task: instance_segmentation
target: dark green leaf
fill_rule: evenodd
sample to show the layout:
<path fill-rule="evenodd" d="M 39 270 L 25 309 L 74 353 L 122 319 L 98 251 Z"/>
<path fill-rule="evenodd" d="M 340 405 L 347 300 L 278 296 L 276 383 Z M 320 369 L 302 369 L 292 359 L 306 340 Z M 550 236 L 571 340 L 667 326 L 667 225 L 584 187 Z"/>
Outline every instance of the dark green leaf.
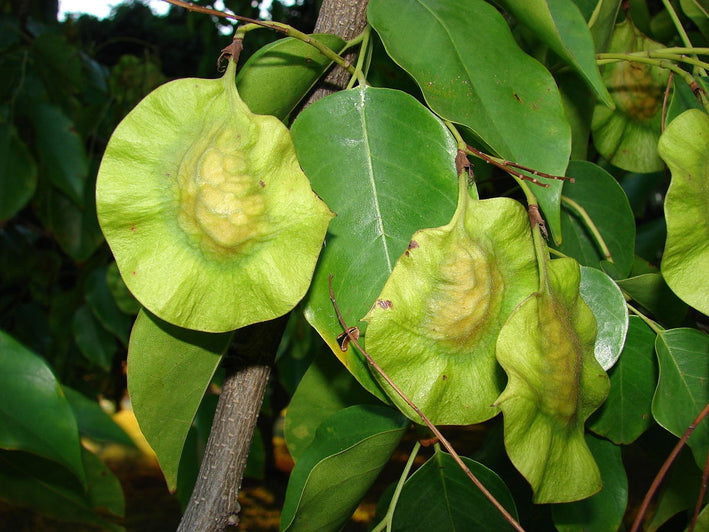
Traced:
<path fill-rule="evenodd" d="M 81 140 L 75 131 L 72 123 L 58 108 L 45 104 L 38 104 L 32 111 L 41 174 L 47 178 L 55 186 L 61 190 L 78 206 L 84 205 L 84 187 L 88 171 L 88 160 Z"/>
<path fill-rule="evenodd" d="M 109 415 L 105 413 L 97 402 L 90 399 L 84 395 L 64 385 L 63 389 L 76 418 L 80 434 L 93 440 L 104 442 L 112 442 L 119 443 L 126 446 L 135 447 L 133 440 L 129 437 L 123 429 L 115 423 Z"/>
<path fill-rule="evenodd" d="M 371 403 L 376 405 L 379 401 L 365 390 L 329 351 L 317 355 L 304 375 L 289 404 L 286 414 L 284 432 L 290 453 L 296 462 L 312 442 L 318 427 L 323 421 L 342 409 L 357 404 Z"/>
<path fill-rule="evenodd" d="M 291 474 L 281 516 L 281 530 L 286 531 L 322 531 L 339 530 L 350 516 L 389 459 L 409 425 L 409 421 L 400 414 L 389 407 L 370 405 L 357 405 L 341 411 L 327 419 L 319 428 L 311 446 L 301 456 Z"/>
<path fill-rule="evenodd" d="M 493 530 L 497 531 L 512 530 L 511 526 L 494 506 L 472 482 L 449 454 L 438 451 L 404 483 L 393 517 L 391 529 L 395 531 L 416 530 L 467 530 Z M 491 470 L 481 464 L 463 456 L 463 462 L 505 509 L 517 520 L 517 512 L 512 495 L 503 481 Z"/>
<path fill-rule="evenodd" d="M 106 371 L 110 370 L 112 365 L 113 357 L 118 347 L 115 337 L 108 331 L 104 327 L 97 319 L 92 312 L 88 305 L 84 304 L 75 312 L 72 324 L 72 330 L 76 343 L 84 356 L 90 361 Z"/>
<path fill-rule="evenodd" d="M 239 71 L 236 78 L 236 82 L 239 93 L 252 112 L 259 114 L 271 114 L 282 120 L 286 119 L 295 107 L 332 63 L 314 47 L 294 38 L 285 38 L 265 46 L 251 56 Z M 313 34 L 315 38 L 336 52 L 340 53 L 345 43 L 340 37 L 330 34 Z"/>
<path fill-rule="evenodd" d="M 112 262 L 108 267 L 106 274 L 106 283 L 119 309 L 126 314 L 133 315 L 137 314 L 140 309 L 140 305 L 127 288 L 121 277 L 116 263 Z"/>
<path fill-rule="evenodd" d="M 0 404 L 0 448 L 11 450 L 19 450 L 36 454 L 54 461 L 71 471 L 84 485 L 87 481 L 86 472 L 82 463 L 78 429 L 76 419 L 59 383 L 43 360 L 4 332 L 0 331 L 0 388 L 3 394 L 3 400 Z"/>
<path fill-rule="evenodd" d="M 599 232 L 609 250 L 617 269 L 627 275 L 632 265 L 634 257 L 635 221 L 626 196 L 623 190 L 612 176 L 595 164 L 583 161 L 572 161 L 566 174 L 575 179 L 574 183 L 565 183 L 563 191 L 564 196 L 583 208 Z M 600 261 L 607 259 L 588 227 L 571 203 L 562 201 L 562 243 L 557 248 L 563 253 L 576 259 L 583 265 L 599 268 Z"/>
<path fill-rule="evenodd" d="M 652 413 L 658 423 L 677 437 L 681 437 L 696 417 L 709 401 L 709 388 L 706 381 L 709 374 L 709 335 L 695 329 L 682 328 L 663 331 L 657 336 L 655 346 L 660 366 L 660 377 L 652 404 Z M 687 442 L 699 467 L 704 467 L 709 446 L 709 422 L 700 423 Z"/>
<path fill-rule="evenodd" d="M 556 529 L 560 532 L 600 532 L 620 530 L 628 501 L 628 481 L 622 458 L 621 448 L 606 440 L 600 439 L 587 434 L 586 442 L 599 466 L 603 483 L 603 488 L 599 493 L 585 500 L 565 504 L 553 505 L 552 511 Z"/>
<path fill-rule="evenodd" d="M 188 330 L 169 324 L 143 310 L 138 315 L 130 337 L 128 365 L 128 386 L 134 411 L 143 433 L 158 457 L 169 488 L 175 490 L 180 458 L 188 432 L 205 391 L 231 340 L 232 333 L 213 334 Z"/>
<path fill-rule="evenodd" d="M 608 44 L 623 0 L 590 0 L 593 5 L 593 10 L 588 18 L 590 30 L 594 40 L 596 52 L 598 53 L 607 51 Z M 587 3 L 587 0 L 575 0 L 578 6 L 582 2 Z"/>
<path fill-rule="evenodd" d="M 108 267 L 101 267 L 93 270 L 88 276 L 86 282 L 86 298 L 95 316 L 105 328 L 119 338 L 124 345 L 128 344 L 129 333 L 132 321 L 131 317 L 122 312 L 117 305 L 108 287 L 106 273 Z"/>
<path fill-rule="evenodd" d="M 623 296 L 620 290 L 613 280 L 600 270 L 588 267 L 581 267 L 580 293 L 584 301 L 593 312 L 597 323 L 597 333 L 595 345 L 595 355 L 597 360 L 606 371 L 614 365 L 620 355 L 624 345 L 628 328 L 628 310 Z"/>
<path fill-rule="evenodd" d="M 571 145 L 570 130 L 556 85 L 548 71 L 520 49 L 503 17 L 494 7 L 480 0 L 371 0 L 368 10 L 368 19 L 382 39 L 390 56 L 416 80 L 431 108 L 443 118 L 464 125 L 502 157 L 546 173 L 563 175 L 567 166 Z M 533 191 L 539 200 L 555 239 L 560 237 L 559 205 L 561 182 L 542 179 L 550 188 L 534 187 Z M 480 75 L 484 72 L 495 73 L 491 75 Z"/>
<path fill-rule="evenodd" d="M 533 31 L 536 37 L 550 47 L 554 52 L 579 73 L 601 102 L 610 107 L 614 106 L 613 100 L 604 85 L 595 60 L 595 52 L 593 39 L 582 14 L 573 2 L 561 0 L 501 0 L 501 4 L 523 24 Z"/>
<path fill-rule="evenodd" d="M 659 320 L 669 326 L 678 326 L 683 322 L 688 310 L 687 304 L 682 301 L 670 290 L 660 273 L 647 273 L 641 275 L 617 281 L 618 285 L 634 300 L 653 314 Z"/>
<path fill-rule="evenodd" d="M 382 398 L 386 397 L 373 380 L 366 364 L 354 348 L 342 352 L 336 340 L 341 331 L 328 292 L 328 276 L 332 274 L 335 295 L 348 326 L 355 326 L 371 307 L 399 257 L 407 248 L 412 234 L 418 229 L 446 224 L 455 210 L 457 194 L 457 177 L 455 168 L 456 144 L 449 132 L 431 113 L 411 96 L 390 89 L 358 88 L 337 93 L 315 103 L 299 115 L 292 130 L 299 161 L 311 181 L 314 190 L 337 215 L 329 226 L 325 247 L 320 257 L 305 304 L 305 316 L 327 343 L 365 388 Z"/>
<path fill-rule="evenodd" d="M 611 385 L 608 397 L 590 423 L 590 428 L 596 433 L 606 437 L 617 444 L 630 444 L 654 423 L 651 412 L 652 398 L 657 384 L 658 370 L 654 349 L 656 335 L 638 316 L 630 316 L 629 327 L 624 349 L 618 363 L 609 373 Z"/>
<path fill-rule="evenodd" d="M 29 150 L 19 137 L 15 129 L 10 123 L 0 122 L 0 221 L 6 220 L 10 218 L 26 205 L 34 193 L 37 181 L 37 169 L 36 164 Z"/>
<path fill-rule="evenodd" d="M 20 506 L 27 507 L 46 515 L 71 522 L 97 525 L 110 532 L 121 532 L 123 528 L 102 518 L 97 512 L 105 515 L 107 511 L 116 516 L 123 516 L 125 509 L 122 489 L 118 480 L 108 468 L 93 454 L 82 448 L 81 455 L 83 466 L 87 473 L 87 486 L 85 490 L 68 471 L 57 464 L 30 454 L 16 451 L 0 451 L 0 498 Z"/>

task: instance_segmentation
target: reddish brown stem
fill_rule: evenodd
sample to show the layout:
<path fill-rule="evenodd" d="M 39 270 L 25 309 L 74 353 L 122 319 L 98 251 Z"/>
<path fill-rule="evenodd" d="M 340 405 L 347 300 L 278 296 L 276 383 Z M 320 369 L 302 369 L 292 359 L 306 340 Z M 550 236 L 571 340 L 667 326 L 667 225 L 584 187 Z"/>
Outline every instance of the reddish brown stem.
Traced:
<path fill-rule="evenodd" d="M 280 26 L 264 21 L 227 13 L 217 10 L 201 6 L 188 2 L 180 0 L 162 0 L 170 4 L 187 9 L 191 11 L 215 16 L 258 25 L 284 33 L 288 33 L 288 30 Z"/>
<path fill-rule="evenodd" d="M 670 71 L 666 88 L 664 95 L 663 102 L 661 118 L 661 131 L 665 130 L 667 110 L 669 95 L 673 81 L 674 73 Z"/>
<path fill-rule="evenodd" d="M 702 483 L 700 491 L 695 508 L 692 519 L 690 523 L 688 528 L 688 532 L 692 532 L 695 528 L 697 520 L 703 506 L 704 498 L 707 491 L 709 480 L 709 455 L 708 453 L 704 471 L 703 469 Z"/>
<path fill-rule="evenodd" d="M 391 379 L 360 344 L 358 340 L 359 335 L 354 333 L 354 328 L 348 327 L 340 311 L 335 298 L 332 283 L 333 275 L 329 274 L 329 290 L 330 298 L 340 324 L 349 338 L 349 342 L 358 349 L 373 368 L 402 399 L 407 405 L 411 407 L 451 455 L 457 464 L 485 496 L 514 528 L 519 532 L 524 532 L 523 528 L 470 470 L 465 464 L 452 446 L 438 429 L 425 415 L 403 392 Z"/>
<path fill-rule="evenodd" d="M 668 457 L 657 474 L 646 494 L 642 504 L 631 528 L 631 532 L 637 532 L 644 517 L 649 507 L 651 501 L 672 464 L 688 439 L 694 431 L 697 426 L 709 413 L 709 403 L 707 403 L 701 412 L 689 426 Z"/>
<path fill-rule="evenodd" d="M 558 176 L 542 172 L 526 166 L 511 161 L 505 160 L 500 161 L 485 153 L 467 144 L 467 151 L 471 154 L 489 163 L 516 177 L 533 183 L 544 188 L 548 188 L 548 184 L 543 183 L 537 179 L 514 169 L 518 169 L 527 172 L 533 176 L 537 176 L 545 178 L 574 182 L 574 179 L 564 176 Z"/>

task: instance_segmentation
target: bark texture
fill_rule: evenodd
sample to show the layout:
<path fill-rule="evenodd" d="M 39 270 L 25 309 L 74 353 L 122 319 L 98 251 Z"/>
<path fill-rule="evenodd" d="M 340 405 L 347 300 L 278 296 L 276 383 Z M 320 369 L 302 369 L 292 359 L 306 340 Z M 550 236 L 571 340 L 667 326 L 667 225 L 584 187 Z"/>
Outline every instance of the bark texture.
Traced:
<path fill-rule="evenodd" d="M 338 35 L 344 39 L 349 40 L 361 33 L 367 24 L 366 13 L 369 0 L 323 0 L 321 8 L 314 31 L 316 33 L 330 33 Z M 308 100 L 308 104 L 312 103 L 331 93 L 345 88 L 351 75 L 343 68 L 335 66 L 324 79 Z M 356 51 L 344 57 L 351 61 L 356 55 Z"/>
<path fill-rule="evenodd" d="M 226 374 L 204 456 L 193 492 L 177 532 L 219 532 L 237 526 L 240 507 L 237 499 L 254 431 L 271 370 L 271 366 L 287 320 L 283 317 L 273 321 L 254 325 L 237 332 L 233 345 L 234 354 L 226 357 L 225 364 Z"/>

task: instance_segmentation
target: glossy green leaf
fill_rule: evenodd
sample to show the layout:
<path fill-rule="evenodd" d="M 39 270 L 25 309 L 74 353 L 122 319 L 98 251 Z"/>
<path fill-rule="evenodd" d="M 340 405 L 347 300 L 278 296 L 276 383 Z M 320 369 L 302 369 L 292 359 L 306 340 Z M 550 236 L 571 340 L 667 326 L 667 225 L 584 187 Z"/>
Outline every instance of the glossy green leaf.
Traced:
<path fill-rule="evenodd" d="M 314 193 L 299 166 L 288 131 L 275 117 L 252 114 L 239 96 L 234 83 L 235 65 L 231 61 L 222 79 L 182 79 L 165 84 L 151 93 L 121 122 L 109 141 L 97 181 L 97 203 L 99 220 L 127 286 L 142 305 L 162 319 L 182 327 L 211 332 L 224 332 L 280 316 L 291 310 L 307 290 L 332 212 Z"/>
<path fill-rule="evenodd" d="M 574 258 L 583 265 L 599 268 L 600 262 L 607 259 L 597 240 L 575 205 L 581 206 L 600 234 L 611 255 L 615 266 L 624 276 L 630 272 L 634 258 L 635 220 L 627 198 L 623 190 L 614 178 L 604 170 L 593 163 L 582 161 L 572 161 L 567 172 L 568 176 L 576 180 L 572 183 L 568 182 L 564 184 L 563 195 L 572 202 L 562 200 L 562 243 L 557 248 L 565 254 Z"/>
<path fill-rule="evenodd" d="M 357 405 L 341 411 L 327 419 L 319 428 L 313 443 L 299 459 L 290 477 L 281 516 L 281 531 L 322 531 L 339 530 L 350 516 L 389 459 L 409 425 L 409 421 L 389 407 L 369 405 Z"/>
<path fill-rule="evenodd" d="M 607 438 L 617 444 L 629 444 L 634 441 L 653 424 L 651 405 L 658 378 L 658 368 L 655 356 L 655 334 L 638 316 L 630 316 L 629 327 L 624 349 L 618 362 L 609 373 L 610 387 L 608 398 L 591 419 L 590 427 L 594 432 Z"/>
<path fill-rule="evenodd" d="M 565 504 L 553 505 L 552 511 L 555 527 L 560 532 L 603 532 L 620 530 L 628 501 L 628 480 L 622 459 L 622 451 L 621 447 L 602 439 L 587 435 L 586 441 L 600 469 L 603 487 L 600 492 L 585 500 Z"/>
<path fill-rule="evenodd" d="M 5 332 L 0 331 L 0 387 L 3 392 L 3 400 L 0 404 L 0 449 L 17 450 L 35 454 L 56 462 L 70 471 L 79 479 L 80 483 L 85 484 L 87 479 L 81 456 L 81 447 L 76 419 L 59 383 L 44 360 L 26 348 Z"/>
<path fill-rule="evenodd" d="M 294 38 L 285 38 L 265 46 L 250 56 L 236 76 L 236 84 L 240 95 L 254 113 L 273 115 L 282 120 L 288 116 L 330 66 L 332 62 L 312 46 Z M 312 36 L 339 54 L 345 43 L 340 37 L 330 34 L 315 34 Z"/>
<path fill-rule="evenodd" d="M 533 487 L 535 503 L 569 502 L 589 497 L 601 489 L 601 480 L 599 470 L 584 440 L 584 423 L 606 398 L 609 385 L 607 376 L 594 356 L 596 328 L 594 316 L 579 295 L 580 272 L 578 264 L 572 259 L 558 259 L 549 263 L 545 290 L 532 295 L 519 306 L 503 326 L 497 342 L 497 358 L 509 377 L 507 386 L 496 403 L 504 413 L 505 447 L 512 462 Z"/>
<path fill-rule="evenodd" d="M 611 109 L 603 105 L 597 105 L 593 115 L 592 126 L 594 144 L 599 153 L 612 164 L 626 170 L 645 173 L 661 170 L 664 165 L 657 152 L 657 142 L 660 136 L 663 95 L 667 82 L 668 70 L 638 62 L 620 61 L 604 65 L 602 73 L 604 81 L 616 104 L 616 109 Z M 623 53 L 654 50 L 664 46 L 647 38 L 627 19 L 615 26 L 608 51 L 612 53 Z"/>
<path fill-rule="evenodd" d="M 365 318 L 367 322 L 367 350 L 384 371 L 434 424 L 468 425 L 488 420 L 499 412 L 493 405 L 504 385 L 504 376 L 495 360 L 495 347 L 500 330 L 510 313 L 538 287 L 539 277 L 527 213 L 522 205 L 508 197 L 474 201 L 467 192 L 466 177 L 462 175 L 458 208 L 449 224 L 438 228 L 421 230 L 414 234 L 408 249 L 399 259 L 376 302 Z M 394 403 L 412 420 L 420 422 L 419 416 L 384 382 L 379 381 Z"/>
<path fill-rule="evenodd" d="M 659 320 L 669 326 L 680 326 L 688 312 L 688 306 L 682 301 L 670 290 L 661 274 L 657 273 L 648 273 L 617 281 L 618 285 L 639 304 L 650 312 Z"/>
<path fill-rule="evenodd" d="M 379 403 L 377 399 L 363 388 L 333 355 L 330 351 L 317 355 L 304 375 L 289 404 L 286 413 L 284 430 L 289 452 L 296 462 L 313 441 L 318 426 L 332 415 L 343 409 L 356 404 Z"/>
<path fill-rule="evenodd" d="M 603 82 L 595 60 L 594 42 L 583 15 L 573 2 L 566 0 L 501 0 L 501 4 L 521 23 L 533 31 L 535 36 L 544 43 L 575 70 L 579 73 L 601 102 L 610 107 L 615 105 Z"/>
<path fill-rule="evenodd" d="M 29 150 L 19 137 L 14 127 L 6 122 L 1 122 L 0 127 L 0 221 L 8 220 L 26 205 L 33 195 L 37 185 L 37 166 Z"/>
<path fill-rule="evenodd" d="M 667 224 L 667 240 L 661 266 L 662 273 L 669 286 L 681 299 L 709 316 L 709 208 L 709 116 L 700 110 L 689 110 L 671 122 L 661 137 L 658 150 L 670 169 L 672 177 L 664 205 Z"/>
<path fill-rule="evenodd" d="M 106 282 L 116 304 L 120 310 L 124 313 L 131 315 L 137 314 L 140 309 L 140 305 L 127 288 L 121 277 L 116 263 L 112 262 L 108 267 L 106 271 Z"/>
<path fill-rule="evenodd" d="M 674 78 L 672 85 L 672 94 L 667 109 L 666 124 L 670 123 L 676 118 L 684 112 L 690 109 L 703 109 L 701 103 L 688 84 L 682 79 Z"/>
<path fill-rule="evenodd" d="M 180 458 L 187 434 L 205 391 L 231 340 L 232 333 L 212 334 L 183 329 L 165 322 L 145 311 L 141 311 L 138 315 L 130 337 L 128 364 L 128 387 L 134 412 L 143 433 L 156 454 L 170 490 L 175 489 Z"/>
<path fill-rule="evenodd" d="M 594 352 L 597 360 L 606 371 L 614 365 L 620 356 L 624 345 L 628 328 L 628 310 L 622 293 L 613 280 L 600 270 L 588 267 L 581 267 L 581 279 L 579 288 L 581 296 L 593 313 L 597 324 L 597 333 Z"/>
<path fill-rule="evenodd" d="M 397 531 L 414 530 L 493 530 L 497 531 L 512 530 L 511 526 L 493 505 L 471 481 L 451 456 L 444 452 L 438 451 L 405 482 L 393 515 L 391 530 Z M 463 461 L 477 478 L 514 518 L 518 518 L 514 500 L 508 488 L 497 474 L 483 465 L 463 456 Z"/>
<path fill-rule="evenodd" d="M 321 255 L 305 305 L 305 316 L 340 359 L 366 389 L 380 397 L 386 397 L 371 376 L 367 365 L 353 347 L 342 352 L 336 340 L 341 331 L 328 292 L 328 276 L 332 274 L 335 295 L 348 326 L 357 326 L 377 298 L 397 259 L 407 248 L 412 234 L 418 229 L 443 225 L 449 220 L 455 209 L 457 194 L 457 176 L 455 167 L 456 143 L 442 123 L 414 98 L 399 91 L 373 88 L 359 88 L 337 93 L 315 103 L 300 114 L 293 125 L 292 132 L 300 163 L 311 180 L 314 189 L 337 215 L 329 227 L 325 247 Z"/>
<path fill-rule="evenodd" d="M 115 337 L 108 331 L 103 326 L 94 315 L 89 306 L 85 304 L 80 307 L 74 315 L 72 322 L 72 331 L 77 345 L 84 356 L 90 361 L 106 371 L 110 370 L 112 365 L 113 357 L 118 347 Z"/>
<path fill-rule="evenodd" d="M 86 298 L 89 305 L 95 316 L 105 329 L 109 331 L 119 338 L 124 345 L 128 345 L 128 339 L 132 321 L 131 317 L 122 312 L 117 305 L 108 287 L 106 273 L 108 267 L 101 267 L 93 270 L 88 276 L 86 282 Z"/>
<path fill-rule="evenodd" d="M 555 82 L 547 70 L 520 49 L 502 15 L 492 6 L 481 0 L 371 0 L 368 10 L 368 19 L 382 39 L 389 55 L 416 80 L 431 108 L 443 118 L 467 127 L 500 156 L 546 173 L 563 176 L 567 165 L 571 146 L 570 130 Z M 559 202 L 562 185 L 560 181 L 542 179 L 550 188 L 534 187 L 533 191 L 538 198 L 554 238 L 560 238 Z M 479 75 L 483 72 L 494 72 L 494 75 Z"/>
<path fill-rule="evenodd" d="M 135 447 L 134 442 L 119 425 L 117 425 L 109 415 L 105 413 L 99 404 L 77 391 L 64 385 L 63 390 L 76 418 L 80 434 L 93 440 L 103 442 L 115 442 L 130 447 Z"/>
<path fill-rule="evenodd" d="M 703 35 L 705 39 L 709 39 L 709 2 L 706 0 L 680 0 L 680 5 L 683 11 L 697 26 Z"/>
<path fill-rule="evenodd" d="M 67 195 L 78 206 L 84 205 L 84 188 L 89 169 L 88 161 L 82 140 L 76 132 L 72 123 L 59 108 L 46 104 L 39 104 L 32 111 L 32 117 L 35 128 L 35 138 L 39 159 L 39 171 L 55 186 Z"/>
<path fill-rule="evenodd" d="M 709 401 L 709 388 L 706 381 L 709 374 L 709 335 L 695 329 L 681 328 L 664 331 L 657 336 L 655 345 L 660 367 L 660 377 L 652 404 L 652 413 L 658 423 L 677 437 L 681 437 L 696 417 Z M 700 423 L 687 443 L 692 450 L 699 467 L 704 468 L 709 447 L 709 423 Z"/>
<path fill-rule="evenodd" d="M 595 101 L 589 88 L 577 74 L 572 72 L 557 73 L 556 79 L 566 114 L 571 128 L 572 146 L 570 156 L 572 160 L 586 160 L 588 151 L 590 136 L 590 123 Z"/>

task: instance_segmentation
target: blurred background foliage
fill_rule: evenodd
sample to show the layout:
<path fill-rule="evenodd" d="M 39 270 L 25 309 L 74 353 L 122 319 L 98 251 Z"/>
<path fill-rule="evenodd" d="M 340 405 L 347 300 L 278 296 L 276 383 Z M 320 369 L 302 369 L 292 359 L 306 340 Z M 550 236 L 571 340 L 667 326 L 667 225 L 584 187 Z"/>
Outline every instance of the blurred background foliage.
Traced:
<path fill-rule="evenodd" d="M 7 419 L 0 441 L 0 497 L 11 505 L 2 510 L 9 530 L 38 529 L 34 521 L 24 526 L 8 513 L 10 507 L 28 506 L 46 515 L 110 529 L 125 511 L 122 490 L 111 472 L 76 446 L 52 440 L 39 413 L 57 418 L 70 433 L 101 443 L 134 444 L 106 413 L 120 412 L 126 393 L 125 370 L 129 332 L 139 307 L 123 284 L 96 220 L 94 193 L 96 175 L 105 146 L 115 126 L 150 90 L 171 79 L 182 77 L 216 77 L 219 52 L 231 39 L 231 22 L 172 7 L 165 16 L 156 16 L 140 0 L 120 4 L 103 21 L 87 14 L 58 20 L 58 0 L 16 0 L 0 2 L 0 341 L 0 384 L 7 393 L 0 402 L 0 418 Z M 269 7 L 272 18 L 312 32 L 318 8 L 317 0 L 301 0 L 288 7 L 275 0 Z M 224 3 L 230 11 L 256 19 L 264 6 L 252 0 L 231 0 Z M 192 439 L 197 466 L 214 410 L 208 400 L 202 425 Z M 34 443 L 43 432 L 51 448 L 79 453 L 60 468 L 49 450 L 38 449 Z M 242 60 L 261 46 L 280 37 L 272 32 L 260 31 L 250 35 Z M 263 476 L 265 455 L 260 440 L 250 472 Z M 295 335 L 310 334 L 308 329 L 296 323 L 289 328 Z M 285 390 L 274 393 L 276 403 L 288 401 Z M 267 405 L 276 416 L 283 405 Z M 179 519 L 179 507 L 167 509 Z M 160 530 L 153 522 L 142 529 Z M 196 1 L 207 7 L 214 7 L 211 1 Z M 44 403 L 34 401 L 38 396 L 47 397 Z M 174 529 L 174 523 L 166 523 L 163 529 Z M 38 370 L 46 379 L 32 377 Z M 272 422 L 264 424 L 270 436 Z"/>

